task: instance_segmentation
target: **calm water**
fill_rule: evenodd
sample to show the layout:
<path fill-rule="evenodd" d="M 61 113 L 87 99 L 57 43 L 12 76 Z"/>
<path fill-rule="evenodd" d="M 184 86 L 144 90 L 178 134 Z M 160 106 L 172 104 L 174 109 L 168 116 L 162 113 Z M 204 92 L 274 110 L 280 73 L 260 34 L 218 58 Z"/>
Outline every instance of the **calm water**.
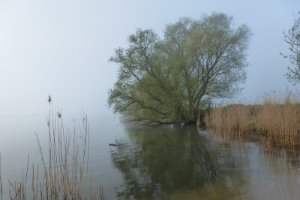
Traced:
<path fill-rule="evenodd" d="M 89 174 L 93 179 L 94 184 L 103 184 L 105 192 L 106 199 L 221 199 L 300 199 L 300 174 L 299 153 L 282 149 L 270 149 L 253 142 L 244 143 L 224 141 L 216 135 L 197 130 L 191 127 L 181 129 L 169 127 L 149 128 L 137 127 L 122 124 L 112 116 L 89 116 L 90 132 L 90 143 Z M 38 163 L 40 157 L 37 151 L 37 144 L 34 133 L 36 132 L 43 144 L 47 142 L 47 128 L 45 116 L 21 116 L 1 117 L 0 122 L 0 149 L 2 157 L 2 177 L 4 184 L 4 189 L 7 189 L 8 180 L 20 179 L 25 170 L 28 153 L 31 162 Z M 66 116 L 65 125 L 72 127 L 72 116 Z M 108 146 L 112 142 L 117 146 Z"/>

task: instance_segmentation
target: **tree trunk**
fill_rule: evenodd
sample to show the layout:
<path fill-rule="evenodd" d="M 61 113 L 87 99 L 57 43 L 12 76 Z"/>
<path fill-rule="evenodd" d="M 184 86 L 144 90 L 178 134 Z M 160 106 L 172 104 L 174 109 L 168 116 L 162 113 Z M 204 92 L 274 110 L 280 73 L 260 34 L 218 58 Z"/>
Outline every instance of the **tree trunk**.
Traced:
<path fill-rule="evenodd" d="M 201 126 L 201 114 L 199 110 L 197 110 L 196 113 L 196 126 L 199 127 Z"/>

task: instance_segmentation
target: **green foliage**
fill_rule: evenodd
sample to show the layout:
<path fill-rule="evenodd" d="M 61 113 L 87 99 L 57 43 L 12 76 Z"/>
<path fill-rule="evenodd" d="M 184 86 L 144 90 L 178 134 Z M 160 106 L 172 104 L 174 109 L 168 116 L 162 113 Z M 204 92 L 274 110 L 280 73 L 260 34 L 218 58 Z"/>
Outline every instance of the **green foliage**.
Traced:
<path fill-rule="evenodd" d="M 292 82 L 296 82 L 295 83 L 300 81 L 300 14 L 298 18 L 299 19 L 295 19 L 293 26 L 289 29 L 287 33 L 284 34 L 284 40 L 289 46 L 290 55 L 283 55 L 285 59 L 287 57 L 294 66 L 295 67 L 288 67 L 289 72 L 287 74 L 288 79 Z"/>
<path fill-rule="evenodd" d="M 232 19 L 224 14 L 213 14 L 210 16 L 206 16 L 199 20 L 194 20 L 187 18 L 180 19 L 177 23 L 168 25 L 162 39 L 151 30 L 137 30 L 137 32 L 129 37 L 129 47 L 126 49 L 118 48 L 111 60 L 120 66 L 119 76 L 114 88 L 110 90 L 108 102 L 115 112 L 119 112 L 125 114 L 132 120 L 154 123 L 170 123 L 188 121 L 195 121 L 198 111 L 208 106 L 212 98 L 227 97 L 232 96 L 239 88 L 237 84 L 245 80 L 246 52 L 250 32 L 247 26 L 242 25 L 235 29 L 232 26 Z"/>

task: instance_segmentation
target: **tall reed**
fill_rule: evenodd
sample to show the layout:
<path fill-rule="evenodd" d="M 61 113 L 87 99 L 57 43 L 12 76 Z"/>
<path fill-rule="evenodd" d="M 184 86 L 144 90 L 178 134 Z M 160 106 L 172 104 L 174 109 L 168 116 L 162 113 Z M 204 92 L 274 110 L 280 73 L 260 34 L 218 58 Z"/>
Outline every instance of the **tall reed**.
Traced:
<path fill-rule="evenodd" d="M 1 151 L 0 154 L 0 200 L 4 199 L 3 198 L 3 187 L 2 176 L 2 172 L 1 168 L 2 170 L 1 165 Z"/>
<path fill-rule="evenodd" d="M 22 200 L 29 199 L 38 200 L 42 199 L 59 200 L 66 200 L 70 199 L 74 200 L 91 199 L 104 199 L 103 187 L 102 186 L 95 190 L 88 177 L 88 161 L 89 139 L 89 129 L 87 115 L 82 115 L 82 116 L 79 122 L 75 123 L 73 133 L 71 134 L 65 130 L 62 113 L 54 111 L 50 95 L 49 97 L 49 114 L 47 122 L 48 128 L 48 145 L 44 146 L 41 142 L 36 134 L 37 143 L 40 156 L 40 164 L 32 164 L 31 179 L 31 188 L 27 186 L 29 170 L 29 157 L 25 177 L 23 177 L 21 181 L 10 182 L 9 189 L 9 198 L 12 199 Z"/>
<path fill-rule="evenodd" d="M 266 95 L 263 100 L 262 104 L 248 105 L 237 104 L 215 107 L 206 116 L 206 122 L 208 127 L 219 133 L 221 133 L 225 136 L 245 135 L 247 133 L 254 133 L 258 135 L 264 136 L 282 145 L 293 146 L 300 146 L 300 104 L 294 96 L 290 94 L 287 95 L 284 101 L 280 101 L 278 96 L 272 95 Z"/>
<path fill-rule="evenodd" d="M 293 146 L 299 144 L 300 128 L 300 105 L 292 95 L 288 95 L 283 103 L 280 102 L 278 98 L 274 98 L 273 96 L 267 96 L 264 100 L 262 108 L 258 114 L 256 122 L 257 130 L 260 133 L 267 136 L 267 137 L 271 137 L 279 141 L 284 144 L 287 144 Z"/>
<path fill-rule="evenodd" d="M 251 110 L 247 106 L 239 104 L 235 104 L 233 105 L 221 107 L 216 107 L 210 111 L 209 115 L 206 115 L 206 123 L 209 128 L 213 128 L 216 131 L 223 134 L 225 136 L 238 136 L 242 133 L 244 133 L 249 130 L 250 130 L 253 125 L 253 117 L 251 117 Z"/>

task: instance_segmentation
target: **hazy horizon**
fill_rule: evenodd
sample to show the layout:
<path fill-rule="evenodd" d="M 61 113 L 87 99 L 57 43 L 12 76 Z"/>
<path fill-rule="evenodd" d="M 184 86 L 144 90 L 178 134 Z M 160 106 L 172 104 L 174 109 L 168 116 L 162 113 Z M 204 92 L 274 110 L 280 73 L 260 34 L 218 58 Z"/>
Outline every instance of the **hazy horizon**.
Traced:
<path fill-rule="evenodd" d="M 297 0 L 285 1 L 276 0 L 258 1 L 240 1 L 236 0 L 222 1 L 196 1 L 188 0 L 183 3 L 170 1 L 152 1 L 147 3 L 143 1 L 67 1 L 43 1 L 31 0 L 26 2 L 17 0 L 11 1 L 0 1 L 0 89 L 1 93 L 0 104 L 0 115 L 46 113 L 48 109 L 47 98 L 51 94 L 57 107 L 68 113 L 84 111 L 88 113 L 109 113 L 113 112 L 107 109 L 107 93 L 117 79 L 118 65 L 108 62 L 116 47 L 127 47 L 127 37 L 139 28 L 145 29 L 149 28 L 162 35 L 166 25 L 175 22 L 182 17 L 197 19 L 215 12 L 222 12 L 232 16 L 235 25 L 248 24 L 253 34 L 249 44 L 248 54 L 247 81 L 243 86 L 244 90 L 234 98 L 249 102 L 253 102 L 265 92 L 276 90 L 284 91 L 288 89 L 299 92 L 300 85 L 294 85 L 286 80 L 285 75 L 289 62 L 281 57 L 279 52 L 288 53 L 288 48 L 283 39 L 283 32 L 290 28 L 300 8 L 300 4 Z"/>

